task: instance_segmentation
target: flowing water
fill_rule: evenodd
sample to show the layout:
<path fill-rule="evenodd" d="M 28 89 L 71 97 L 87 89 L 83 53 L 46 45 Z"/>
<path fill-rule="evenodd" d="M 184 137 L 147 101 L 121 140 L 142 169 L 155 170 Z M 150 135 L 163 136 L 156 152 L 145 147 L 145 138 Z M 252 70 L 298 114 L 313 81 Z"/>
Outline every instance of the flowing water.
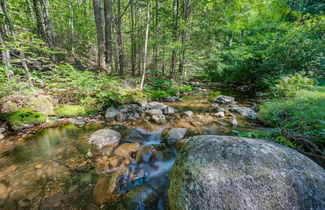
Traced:
<path fill-rule="evenodd" d="M 47 128 L 37 133 L 30 138 L 18 143 L 12 148 L 0 154 L 0 209 L 100 209 L 93 203 L 93 189 L 96 182 L 105 172 L 99 169 L 95 159 L 88 156 L 97 156 L 95 148 L 86 142 L 86 138 L 95 131 L 104 127 L 103 125 L 91 125 L 82 127 L 70 124 L 52 128 Z M 144 171 L 146 175 L 126 184 L 120 191 L 129 191 L 140 185 L 145 184 L 156 191 L 161 199 L 155 209 L 168 209 L 167 192 L 169 181 L 169 173 L 177 155 L 176 150 L 172 147 L 160 144 L 162 129 L 168 127 L 185 127 L 189 129 L 188 136 L 200 134 L 231 134 L 233 129 L 229 123 L 229 119 L 217 119 L 210 116 L 213 111 L 209 99 L 221 94 L 234 96 L 241 105 L 248 105 L 247 97 L 231 89 L 223 89 L 214 91 L 198 92 L 183 97 L 183 102 L 169 103 L 169 105 L 176 108 L 181 112 L 192 110 L 195 114 L 192 120 L 186 119 L 180 114 L 171 119 L 164 125 L 153 125 L 153 131 L 146 130 L 141 124 L 128 127 L 117 127 L 111 124 L 110 128 L 117 130 L 122 134 L 121 142 L 140 142 L 142 146 L 154 145 L 158 158 L 149 163 L 130 163 L 126 166 L 132 171 Z M 253 129 L 255 125 L 243 119 L 239 122 L 243 127 L 237 129 Z"/>

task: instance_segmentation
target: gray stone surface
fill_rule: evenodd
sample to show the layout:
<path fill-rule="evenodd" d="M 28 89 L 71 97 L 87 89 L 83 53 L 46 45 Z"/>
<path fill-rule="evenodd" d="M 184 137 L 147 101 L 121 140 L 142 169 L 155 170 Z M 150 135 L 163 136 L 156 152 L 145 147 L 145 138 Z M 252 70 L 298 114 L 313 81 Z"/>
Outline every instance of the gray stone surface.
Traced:
<path fill-rule="evenodd" d="M 168 128 L 163 131 L 162 137 L 162 141 L 168 144 L 173 144 L 179 140 L 183 139 L 185 136 L 187 132 L 187 129 L 185 128 Z"/>
<path fill-rule="evenodd" d="M 106 111 L 105 115 L 105 119 L 108 120 L 114 120 L 116 117 L 118 113 L 118 110 L 113 107 L 109 107 Z"/>
<path fill-rule="evenodd" d="M 247 117 L 247 118 L 255 120 L 257 117 L 257 113 L 252 109 L 248 107 L 243 107 L 235 106 L 230 108 L 230 111 L 235 112 L 241 115 L 242 116 Z"/>
<path fill-rule="evenodd" d="M 214 98 L 213 102 L 224 104 L 231 104 L 235 102 L 234 99 L 234 97 L 227 96 L 223 95 L 218 96 L 215 100 Z"/>
<path fill-rule="evenodd" d="M 170 206 L 172 210 L 197 209 L 249 209 L 258 210 L 281 209 L 285 210 L 290 209 L 314 209 L 320 210 L 325 209 L 325 170 L 308 158 L 296 151 L 286 147 L 262 140 L 236 137 L 222 136 L 196 136 L 186 140 L 179 141 L 180 149 L 171 173 L 171 181 L 168 193 L 169 197 Z"/>
<path fill-rule="evenodd" d="M 120 133 L 113 130 L 106 128 L 108 129 L 101 129 L 91 134 L 87 141 L 90 143 L 95 145 L 100 149 L 105 146 L 109 146 L 113 147 L 117 146 L 121 137 L 121 135 Z"/>

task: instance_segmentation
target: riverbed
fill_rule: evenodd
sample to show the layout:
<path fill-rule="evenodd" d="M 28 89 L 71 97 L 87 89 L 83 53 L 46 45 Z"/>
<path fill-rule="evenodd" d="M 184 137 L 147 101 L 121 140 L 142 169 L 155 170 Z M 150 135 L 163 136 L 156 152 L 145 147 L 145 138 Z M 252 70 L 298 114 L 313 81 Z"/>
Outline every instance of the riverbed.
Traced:
<path fill-rule="evenodd" d="M 18 142 L 8 150 L 0 154 L 0 205 L 2 209 L 50 209 L 54 207 L 58 209 L 100 209 L 100 205 L 94 202 L 93 194 L 94 187 L 99 178 L 114 171 L 101 164 L 104 158 L 110 158 L 110 156 L 104 157 L 91 145 L 86 140 L 90 134 L 102 128 L 107 127 L 122 133 L 121 143 L 128 143 L 139 142 L 142 147 L 150 145 L 154 147 L 159 158 L 147 163 L 138 164 L 131 161 L 123 163 L 129 170 L 145 174 L 139 179 L 135 179 L 121 187 L 120 192 L 122 194 L 130 191 L 141 185 L 154 190 L 159 199 L 151 209 L 168 209 L 167 191 L 169 183 L 169 173 L 177 154 L 173 147 L 161 144 L 161 134 L 164 128 L 183 127 L 188 129 L 187 137 L 200 134 L 227 135 L 234 135 L 238 131 L 243 131 L 255 129 L 260 126 L 253 121 L 238 117 L 238 126 L 234 128 L 231 122 L 233 115 L 226 116 L 222 118 L 212 116 L 214 109 L 210 100 L 221 94 L 234 96 L 238 104 L 242 106 L 254 106 L 257 101 L 248 96 L 230 88 L 221 88 L 216 90 L 198 91 L 182 97 L 182 102 L 164 103 L 177 109 L 178 113 L 167 119 L 167 123 L 162 124 L 146 123 L 121 124 L 117 123 L 88 125 L 80 127 L 70 124 L 44 129 Z M 191 111 L 195 114 L 190 118 L 186 118 L 181 114 L 186 111 Z M 105 207 L 110 209 L 109 204 Z"/>

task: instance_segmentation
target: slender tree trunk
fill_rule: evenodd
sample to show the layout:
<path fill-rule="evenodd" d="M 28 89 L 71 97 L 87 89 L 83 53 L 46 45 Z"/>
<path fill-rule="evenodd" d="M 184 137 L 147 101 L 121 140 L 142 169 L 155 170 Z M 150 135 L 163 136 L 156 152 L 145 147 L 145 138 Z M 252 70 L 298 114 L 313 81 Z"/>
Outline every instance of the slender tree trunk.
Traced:
<path fill-rule="evenodd" d="M 112 4 L 111 0 L 106 0 L 104 1 L 105 15 L 105 26 L 106 44 L 106 62 L 108 66 L 108 72 L 111 72 L 113 68 L 113 50 L 112 31 Z"/>
<path fill-rule="evenodd" d="M 53 45 L 52 34 L 50 25 L 49 21 L 48 14 L 45 2 L 43 1 L 45 0 L 39 0 L 40 2 L 42 12 L 43 20 L 45 28 L 45 37 L 49 47 L 53 47 Z"/>
<path fill-rule="evenodd" d="M 6 49 L 6 45 L 4 40 L 5 36 L 4 31 L 4 27 L 0 27 L 0 43 L 2 50 L 1 48 L 2 60 L 4 64 L 4 67 L 7 71 L 8 78 L 10 75 L 10 69 L 12 66 L 10 62 L 10 60 L 11 60 L 9 51 Z"/>
<path fill-rule="evenodd" d="M 149 34 L 150 18 L 150 0 L 148 0 L 147 5 L 147 17 L 146 30 L 145 37 L 144 54 L 143 69 L 142 76 L 140 86 L 140 90 L 143 90 L 144 83 L 146 71 L 147 65 L 147 54 L 148 42 Z"/>
<path fill-rule="evenodd" d="M 36 19 L 37 28 L 39 37 L 40 38 L 45 40 L 45 36 L 44 29 L 42 21 L 41 14 L 39 10 L 38 4 L 38 0 L 33 0 L 33 7 Z"/>
<path fill-rule="evenodd" d="M 22 65 L 24 68 L 25 69 L 28 81 L 31 87 L 33 87 L 33 85 L 31 79 L 30 72 L 27 62 L 25 55 L 25 54 L 21 49 L 20 54 L 20 56 Z"/>
<path fill-rule="evenodd" d="M 117 42 L 117 46 L 119 62 L 119 75 L 122 76 L 124 75 L 124 59 L 123 48 L 122 31 L 122 24 L 121 7 L 121 0 L 117 0 L 117 13 L 116 24 Z"/>
<path fill-rule="evenodd" d="M 98 68 L 101 70 L 106 70 L 105 51 L 104 23 L 104 18 L 103 14 L 102 1 L 100 0 L 93 0 L 93 5 L 95 20 L 97 33 L 98 49 Z"/>
<path fill-rule="evenodd" d="M 69 29 L 70 27 L 69 36 L 69 49 L 72 55 L 72 56 L 74 60 L 74 53 L 75 55 L 74 46 L 74 36 L 75 32 L 73 31 L 75 31 L 74 26 L 74 13 L 73 0 L 70 0 L 69 5 Z"/>
<path fill-rule="evenodd" d="M 158 32 L 158 27 L 159 21 L 158 23 L 158 18 L 159 12 L 158 14 L 159 6 L 159 0 L 156 0 L 155 3 L 155 36 L 154 34 L 155 40 L 153 50 L 153 66 L 154 70 L 157 70 L 158 62 L 158 33 L 159 31 Z"/>
<path fill-rule="evenodd" d="M 0 0 L 0 4 L 1 8 L 6 24 L 5 23 L 6 30 L 3 31 L 3 33 L 7 32 L 7 34 L 12 35 L 13 35 L 13 26 L 11 21 L 8 15 L 7 11 L 6 4 L 5 0 Z"/>
<path fill-rule="evenodd" d="M 136 50 L 135 35 L 135 31 L 134 8 L 134 0 L 131 0 L 131 11 L 130 9 L 131 17 L 131 67 L 132 75 L 135 75 L 136 63 Z"/>
<path fill-rule="evenodd" d="M 178 14 L 179 2 L 178 0 L 174 0 L 173 3 L 173 29 L 172 33 L 173 37 L 173 42 L 175 45 L 178 37 L 177 31 L 178 27 Z M 177 47 L 173 46 L 171 58 L 171 65 L 170 76 L 171 78 L 175 78 L 175 71 L 177 59 L 177 53 L 176 48 Z"/>
<path fill-rule="evenodd" d="M 184 27 L 182 27 L 181 32 L 181 43 L 182 45 L 180 58 L 179 69 L 178 74 L 179 72 L 179 76 L 182 76 L 183 74 L 185 62 L 186 48 L 186 39 L 187 31 L 186 31 L 188 16 L 188 10 L 189 0 L 185 0 L 184 2 L 183 11 L 183 16 L 185 29 Z"/>

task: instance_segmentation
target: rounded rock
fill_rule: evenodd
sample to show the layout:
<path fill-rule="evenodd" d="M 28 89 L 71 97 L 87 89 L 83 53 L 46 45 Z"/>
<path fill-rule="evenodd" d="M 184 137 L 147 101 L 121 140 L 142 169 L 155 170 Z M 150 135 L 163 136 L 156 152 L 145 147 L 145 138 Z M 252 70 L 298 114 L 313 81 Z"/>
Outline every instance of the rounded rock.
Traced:
<path fill-rule="evenodd" d="M 171 173 L 171 181 L 168 193 L 169 197 L 170 206 L 172 210 L 181 209 L 259 209 L 263 210 L 274 209 L 325 209 L 325 170 L 319 166 L 307 157 L 292 149 L 273 143 L 261 140 L 226 136 L 196 136 L 186 140 L 182 140 L 183 143 L 179 152 Z"/>

